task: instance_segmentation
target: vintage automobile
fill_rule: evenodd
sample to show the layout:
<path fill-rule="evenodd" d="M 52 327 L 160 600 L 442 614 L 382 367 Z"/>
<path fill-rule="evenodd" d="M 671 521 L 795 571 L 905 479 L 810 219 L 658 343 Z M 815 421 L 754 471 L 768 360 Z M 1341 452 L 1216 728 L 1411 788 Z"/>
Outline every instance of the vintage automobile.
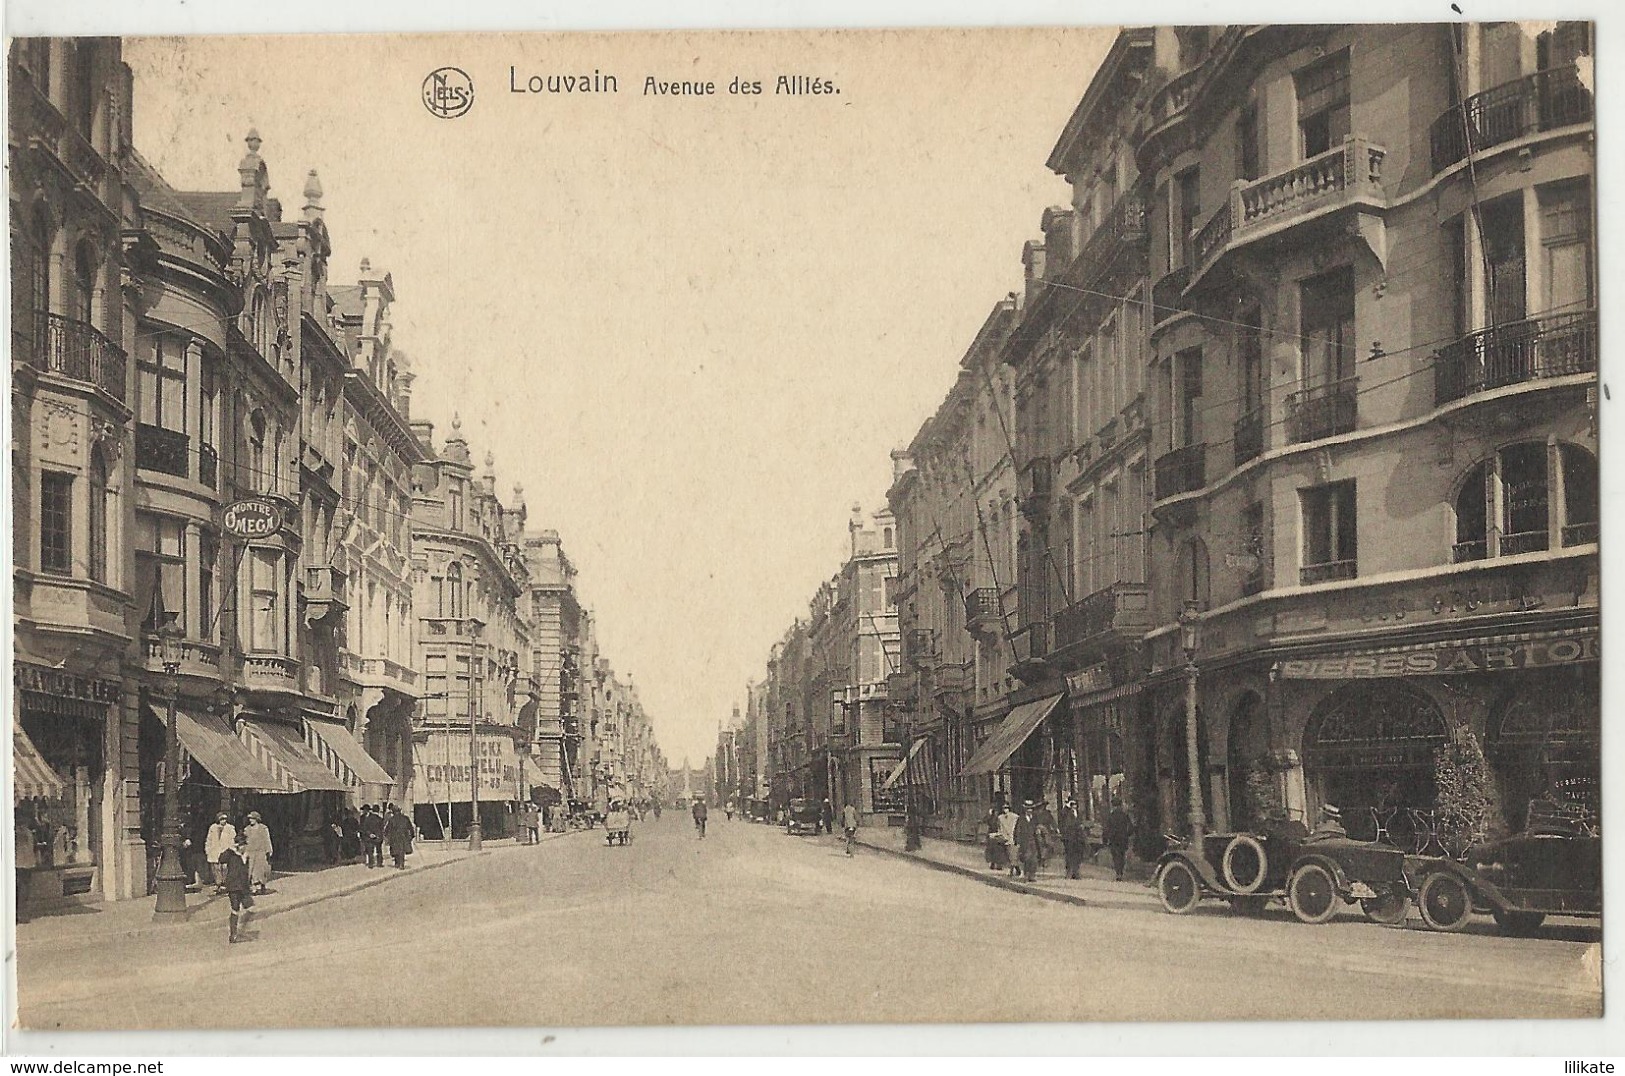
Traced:
<path fill-rule="evenodd" d="M 1548 915 L 1595 918 L 1601 916 L 1602 842 L 1593 813 L 1572 811 L 1540 800 L 1531 804 L 1524 833 L 1472 847 L 1461 861 L 1435 857 L 1414 860 L 1411 870 L 1418 880 L 1417 907 L 1426 926 L 1437 931 L 1461 930 L 1475 912 L 1489 912 L 1504 933 L 1522 936 L 1536 931 Z"/>
<path fill-rule="evenodd" d="M 789 801 L 785 825 L 787 834 L 794 835 L 817 834 L 820 830 L 820 806 L 815 800 L 797 798 Z"/>
<path fill-rule="evenodd" d="M 1199 853 L 1185 841 L 1162 854 L 1155 876 L 1158 894 L 1165 909 L 1174 914 L 1188 914 L 1204 898 L 1226 899 L 1235 911 L 1255 915 L 1272 900 L 1284 900 L 1299 920 L 1312 924 L 1329 922 L 1346 903 L 1358 902 L 1365 915 L 1375 922 L 1391 925 L 1403 922 L 1412 893 L 1403 852 L 1385 843 L 1359 841 L 1340 836 L 1311 836 L 1300 822 L 1284 822 L 1265 831 L 1208 834 Z"/>

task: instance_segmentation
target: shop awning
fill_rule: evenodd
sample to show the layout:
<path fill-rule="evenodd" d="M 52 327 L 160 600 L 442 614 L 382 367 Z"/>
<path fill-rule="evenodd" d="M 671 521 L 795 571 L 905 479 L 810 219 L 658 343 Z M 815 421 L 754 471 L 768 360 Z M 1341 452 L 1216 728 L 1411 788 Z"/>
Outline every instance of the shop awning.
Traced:
<path fill-rule="evenodd" d="M 522 760 L 522 768 L 526 783 L 534 787 L 538 786 L 547 787 L 547 776 L 533 758 L 525 755 Z"/>
<path fill-rule="evenodd" d="M 992 735 L 980 746 L 961 772 L 961 776 L 993 773 L 1000 769 L 1031 734 L 1053 711 L 1063 696 L 1057 694 L 1021 704 L 1012 709 Z"/>
<path fill-rule="evenodd" d="M 196 713 L 176 710 L 177 733 L 181 746 L 190 758 L 210 774 L 225 789 L 279 793 L 284 791 L 274 773 L 261 764 L 232 730 L 227 718 L 204 712 Z M 167 706 L 149 710 L 161 724 L 167 724 Z"/>
<path fill-rule="evenodd" d="M 927 742 L 927 738 L 921 737 L 915 740 L 905 756 L 887 776 L 881 786 L 882 791 L 891 789 L 896 783 L 902 779 L 907 770 L 910 761 L 916 757 Z"/>
<path fill-rule="evenodd" d="M 395 779 L 353 738 L 342 721 L 308 717 L 304 721 L 305 744 L 326 766 L 331 773 L 351 787 L 361 784 L 392 785 Z"/>
<path fill-rule="evenodd" d="M 347 791 L 352 787 L 333 773 L 304 744 L 301 731 L 269 721 L 243 720 L 240 727 L 240 738 L 258 763 L 273 774 L 281 791 L 293 793 L 320 790 Z"/>
<path fill-rule="evenodd" d="M 66 784 L 62 779 L 42 757 L 20 724 L 14 726 L 13 776 L 14 782 L 14 801 L 23 798 L 42 797 L 52 800 L 61 797 L 66 792 Z"/>

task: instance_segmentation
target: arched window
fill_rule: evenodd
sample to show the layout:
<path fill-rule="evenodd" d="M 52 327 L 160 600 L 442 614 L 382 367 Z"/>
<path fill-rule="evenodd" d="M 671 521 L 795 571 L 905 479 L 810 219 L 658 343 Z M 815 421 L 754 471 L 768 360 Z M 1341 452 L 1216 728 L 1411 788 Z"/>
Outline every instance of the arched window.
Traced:
<path fill-rule="evenodd" d="M 91 579 L 100 582 L 107 582 L 107 569 L 108 471 L 105 454 L 99 445 L 92 450 L 89 474 L 88 534 L 89 542 L 89 572 Z"/>
<path fill-rule="evenodd" d="M 446 580 L 447 591 L 449 598 L 449 606 L 447 615 L 452 618 L 461 618 L 466 616 L 467 599 L 463 586 L 462 568 L 459 563 L 454 562 L 448 566 Z"/>
<path fill-rule="evenodd" d="M 1554 531 L 1564 547 L 1598 541 L 1598 475 L 1595 457 L 1583 447 L 1560 443 L 1555 452 L 1543 442 L 1526 442 L 1505 446 L 1489 459 L 1474 466 L 1464 478 L 1455 499 L 1455 538 L 1452 555 L 1457 562 L 1543 551 L 1551 547 Z"/>

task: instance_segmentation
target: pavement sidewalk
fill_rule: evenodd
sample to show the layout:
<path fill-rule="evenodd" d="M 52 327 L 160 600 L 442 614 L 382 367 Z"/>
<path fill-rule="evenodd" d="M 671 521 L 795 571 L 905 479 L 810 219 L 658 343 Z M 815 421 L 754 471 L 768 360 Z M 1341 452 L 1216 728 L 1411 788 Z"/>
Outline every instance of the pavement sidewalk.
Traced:
<path fill-rule="evenodd" d="M 1131 878 L 1118 883 L 1109 867 L 1084 861 L 1079 880 L 1066 879 L 1063 862 L 1057 857 L 1032 883 L 1009 877 L 1006 871 L 989 870 L 983 848 L 979 845 L 925 837 L 918 852 L 904 852 L 905 834 L 904 829 L 872 827 L 858 830 L 857 841 L 860 845 L 931 868 L 964 875 L 991 886 L 1073 905 L 1158 906 L 1156 894 L 1142 878 Z"/>
<path fill-rule="evenodd" d="M 30 921 L 18 923 L 16 939 L 19 948 L 53 948 L 95 943 L 117 937 L 130 938 L 197 924 L 223 924 L 229 914 L 229 900 L 209 886 L 187 893 L 188 910 L 180 924 L 153 921 L 153 897 L 72 906 L 38 913 Z M 267 893 L 255 896 L 254 918 L 259 920 L 450 865 L 469 858 L 522 847 L 513 839 L 486 840 L 482 852 L 469 852 L 465 844 L 454 843 L 448 848 L 437 842 L 418 841 L 404 871 L 389 865 L 377 869 L 355 864 L 273 874 Z M 542 841 L 568 836 L 568 833 L 542 833 Z"/>

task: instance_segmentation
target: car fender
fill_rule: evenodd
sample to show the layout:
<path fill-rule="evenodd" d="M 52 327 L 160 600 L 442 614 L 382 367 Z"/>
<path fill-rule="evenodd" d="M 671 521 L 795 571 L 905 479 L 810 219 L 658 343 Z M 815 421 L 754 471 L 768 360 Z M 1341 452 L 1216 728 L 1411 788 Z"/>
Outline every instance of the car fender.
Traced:
<path fill-rule="evenodd" d="M 1286 877 L 1290 880 L 1302 866 L 1312 863 L 1325 868 L 1331 875 L 1339 893 L 1345 900 L 1349 898 L 1352 888 L 1351 881 L 1344 869 L 1333 857 L 1312 852 L 1306 852 L 1294 857 Z"/>
<path fill-rule="evenodd" d="M 1453 874 L 1463 882 L 1477 910 L 1509 911 L 1522 911 L 1525 906 L 1507 898 L 1495 884 L 1485 879 L 1473 868 L 1458 861 L 1446 859 L 1427 860 L 1416 876 L 1416 888 L 1418 892 L 1427 876 L 1441 872 Z"/>
<path fill-rule="evenodd" d="M 1192 854 L 1188 849 L 1180 848 L 1165 852 L 1158 860 L 1154 874 L 1159 875 L 1164 866 L 1173 861 L 1183 862 L 1193 870 L 1204 887 L 1216 893 L 1229 894 L 1231 890 L 1204 859 Z"/>

